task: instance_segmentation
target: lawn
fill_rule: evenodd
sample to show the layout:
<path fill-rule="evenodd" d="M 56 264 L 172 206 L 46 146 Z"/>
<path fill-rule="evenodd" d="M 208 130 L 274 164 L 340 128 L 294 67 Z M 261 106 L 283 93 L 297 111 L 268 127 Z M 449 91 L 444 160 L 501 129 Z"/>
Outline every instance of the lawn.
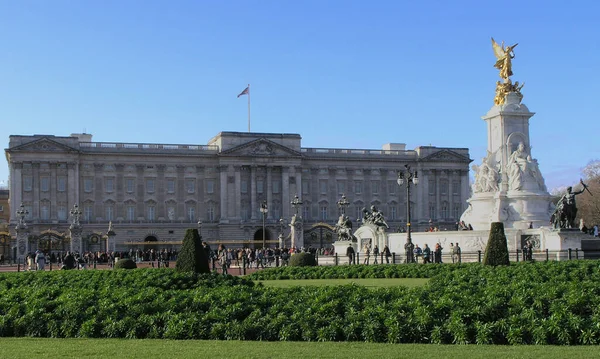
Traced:
<path fill-rule="evenodd" d="M 350 278 L 348 279 L 314 279 L 292 280 L 261 280 L 256 282 L 261 283 L 266 286 L 273 287 L 282 287 L 307 286 L 331 286 L 353 284 L 370 288 L 391 287 L 397 286 L 414 287 L 425 285 L 429 279 L 425 278 Z"/>
<path fill-rule="evenodd" d="M 301 358 L 474 358 L 497 359 L 520 358 L 594 358 L 598 356 L 598 348 L 594 346 L 494 346 L 403 344 L 385 344 L 354 342 L 262 342 L 240 341 L 200 341 L 97 339 L 45 339 L 23 338 L 1 338 L 0 343 L 0 355 L 4 358 L 18 359 L 45 358 L 159 358 L 163 359 L 172 358 Z"/>

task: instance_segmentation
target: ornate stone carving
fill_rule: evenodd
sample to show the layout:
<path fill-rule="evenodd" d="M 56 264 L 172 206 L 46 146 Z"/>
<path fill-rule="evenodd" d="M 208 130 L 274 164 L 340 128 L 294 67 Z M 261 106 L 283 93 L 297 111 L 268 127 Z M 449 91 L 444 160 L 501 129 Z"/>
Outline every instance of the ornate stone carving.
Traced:
<path fill-rule="evenodd" d="M 255 155 L 272 155 L 274 154 L 274 150 L 271 144 L 270 144 L 266 142 L 260 142 L 255 144 L 250 148 L 249 153 Z"/>

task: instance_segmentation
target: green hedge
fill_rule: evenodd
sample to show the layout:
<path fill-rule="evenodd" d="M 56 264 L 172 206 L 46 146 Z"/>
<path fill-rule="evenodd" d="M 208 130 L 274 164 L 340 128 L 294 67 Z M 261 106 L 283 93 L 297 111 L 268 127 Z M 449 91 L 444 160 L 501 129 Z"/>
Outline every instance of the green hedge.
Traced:
<path fill-rule="evenodd" d="M 489 237 L 487 244 L 483 261 L 483 264 L 495 266 L 502 265 L 510 265 L 506 235 L 505 237 L 504 226 L 502 222 L 493 222 L 491 225 Z"/>
<path fill-rule="evenodd" d="M 116 263 L 115 262 L 114 269 L 136 269 L 137 267 L 136 263 L 131 259 L 127 258 L 123 259 L 119 259 Z"/>
<path fill-rule="evenodd" d="M 208 261 L 208 257 L 202 245 L 201 237 L 199 234 L 197 229 L 187 229 L 182 245 L 182 248 L 178 254 L 175 270 L 182 271 L 189 271 L 199 273 L 209 273 L 210 269 Z"/>
<path fill-rule="evenodd" d="M 289 262 L 289 266 L 294 267 L 299 267 L 316 266 L 317 264 L 315 257 L 313 254 L 305 252 L 301 252 L 299 253 L 295 253 L 291 255 Z"/>
<path fill-rule="evenodd" d="M 246 279 L 210 274 L 199 274 L 162 269 L 140 269 L 133 271 L 67 271 L 8 273 L 0 274 L 0 336 L 194 339 L 296 341 L 366 341 L 370 342 L 464 344 L 600 344 L 600 261 L 569 261 L 557 262 L 516 263 L 509 266 L 485 266 L 478 264 L 427 266 L 419 265 L 389 266 L 398 273 L 431 277 L 426 286 L 408 289 L 404 287 L 370 289 L 354 285 L 319 287 L 272 288 L 254 284 Z M 315 275 L 328 267 L 298 267 L 288 269 Z M 379 266 L 369 273 L 386 274 Z M 343 266 L 348 269 L 361 266 Z"/>

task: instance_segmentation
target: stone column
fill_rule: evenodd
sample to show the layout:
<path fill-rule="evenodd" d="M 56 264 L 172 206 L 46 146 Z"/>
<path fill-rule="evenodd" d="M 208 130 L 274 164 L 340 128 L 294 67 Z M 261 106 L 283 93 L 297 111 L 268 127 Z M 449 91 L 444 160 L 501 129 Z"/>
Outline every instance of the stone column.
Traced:
<path fill-rule="evenodd" d="M 228 167 L 226 166 L 219 166 L 220 174 L 220 221 L 223 222 L 227 221 L 228 205 L 227 198 L 228 200 L 227 191 L 227 175 L 228 175 L 227 171 Z"/>
<path fill-rule="evenodd" d="M 241 166 L 237 165 L 238 166 L 234 166 L 235 186 L 235 212 L 234 216 L 236 220 L 241 220 L 241 213 L 242 209 L 241 202 Z"/>
<path fill-rule="evenodd" d="M 272 168 L 271 166 L 267 166 L 266 170 L 267 176 L 267 186 L 266 190 L 267 206 L 269 210 L 267 214 L 267 219 L 272 219 L 273 211 L 272 212 L 273 207 L 272 202 L 273 197 L 272 194 Z"/>
<path fill-rule="evenodd" d="M 440 187 L 442 171 L 436 170 L 435 179 L 435 218 L 429 218 L 431 219 L 435 222 L 439 220 L 441 216 L 440 217 L 441 207 L 441 191 Z"/>
<path fill-rule="evenodd" d="M 9 194 L 10 202 L 10 209 L 16 209 L 22 202 L 22 163 L 11 163 L 10 170 L 10 196 Z M 13 217 L 11 212 L 11 218 L 16 218 Z"/>
<path fill-rule="evenodd" d="M 40 162 L 32 163 L 32 191 L 33 195 L 32 206 L 32 218 L 36 219 L 40 219 L 40 213 L 39 209 L 40 205 L 40 189 L 39 185 L 40 179 L 39 172 L 40 164 Z"/>
<path fill-rule="evenodd" d="M 290 191 L 289 180 L 290 174 L 289 172 L 290 168 L 286 167 L 282 167 L 282 179 L 281 177 L 282 184 L 281 188 L 282 190 L 282 210 L 281 214 L 282 218 L 289 218 L 290 214 L 290 209 L 289 205 L 290 201 Z"/>
<path fill-rule="evenodd" d="M 23 219 L 16 225 L 15 230 L 17 234 L 17 259 L 24 262 L 26 257 L 30 250 L 29 246 L 28 235 L 29 233 L 28 228 Z"/>
<path fill-rule="evenodd" d="M 250 183 L 251 199 L 250 206 L 251 216 L 251 220 L 256 220 L 257 218 L 258 204 L 257 206 L 256 189 L 257 191 L 256 185 L 256 181 L 257 169 L 255 165 L 251 165 L 253 166 L 250 166 L 250 177 L 251 185 Z"/>
<path fill-rule="evenodd" d="M 49 219 L 53 220 L 57 220 L 57 163 L 53 162 L 49 164 L 51 173 L 50 178 L 50 198 Z"/>

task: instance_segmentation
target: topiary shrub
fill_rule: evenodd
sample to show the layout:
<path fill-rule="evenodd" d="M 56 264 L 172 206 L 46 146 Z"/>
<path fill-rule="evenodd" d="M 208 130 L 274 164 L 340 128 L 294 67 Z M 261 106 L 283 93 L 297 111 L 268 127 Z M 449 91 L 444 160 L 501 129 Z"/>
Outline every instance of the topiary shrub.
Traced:
<path fill-rule="evenodd" d="M 197 229 L 187 229 L 183 242 L 181 250 L 178 255 L 176 263 L 176 270 L 180 271 L 202 273 L 210 273 L 208 258 L 202 245 L 200 236 Z"/>
<path fill-rule="evenodd" d="M 497 266 L 500 265 L 509 265 L 509 256 L 506 237 L 504 231 L 504 227 L 502 222 L 492 222 L 489 237 L 486 248 L 483 263 L 485 265 Z"/>
<path fill-rule="evenodd" d="M 289 261 L 289 266 L 302 266 L 300 267 L 309 266 L 315 266 L 317 265 L 316 260 L 313 254 L 305 252 L 300 252 L 302 253 L 296 253 L 292 255 Z"/>
<path fill-rule="evenodd" d="M 115 262 L 114 269 L 136 269 L 137 267 L 136 263 L 131 259 L 127 258 L 128 259 L 121 259 Z"/>

